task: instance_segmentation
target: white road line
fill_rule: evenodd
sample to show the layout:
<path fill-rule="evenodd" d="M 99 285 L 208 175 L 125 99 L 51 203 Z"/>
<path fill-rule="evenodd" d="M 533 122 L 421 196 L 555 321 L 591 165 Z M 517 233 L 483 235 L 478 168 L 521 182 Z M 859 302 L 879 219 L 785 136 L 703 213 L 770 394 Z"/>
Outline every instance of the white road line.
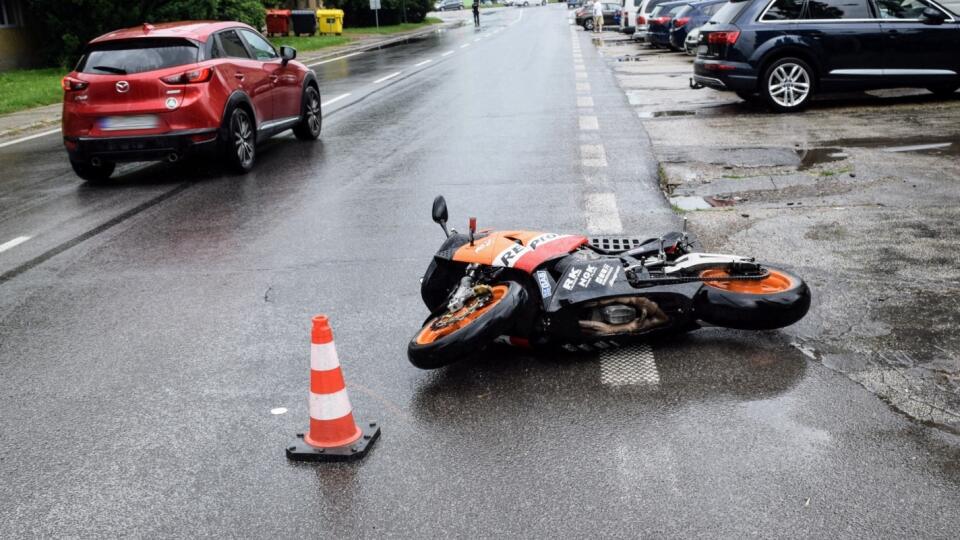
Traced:
<path fill-rule="evenodd" d="M 575 78 L 580 80 L 585 79 L 587 79 L 587 75 L 586 72 L 575 72 Z"/>
<path fill-rule="evenodd" d="M 461 45 L 460 48 L 465 48 L 470 46 L 470 43 L 468 43 Z"/>
<path fill-rule="evenodd" d="M 476 43 L 480 41 L 480 38 L 477 38 L 472 41 L 475 43 Z"/>
<path fill-rule="evenodd" d="M 374 81 L 373 82 L 372 84 L 378 84 L 397 76 L 401 74 L 403 72 L 399 71 L 390 74 Z"/>
<path fill-rule="evenodd" d="M 605 154 L 605 150 L 602 144 L 591 145 L 590 143 L 586 145 L 581 145 L 580 148 L 581 162 L 584 167 L 607 167 L 608 163 Z"/>
<path fill-rule="evenodd" d="M 585 66 L 582 64 L 575 64 L 574 68 L 576 72 L 585 72 Z"/>
<path fill-rule="evenodd" d="M 649 344 L 639 344 L 631 347 L 619 349 L 608 349 L 600 352 L 600 373 L 601 383 L 608 386 L 630 386 L 634 385 L 659 386 L 660 378 L 652 348 Z"/>
<path fill-rule="evenodd" d="M 20 236 L 0 245 L 0 253 L 1 253 L 19 245 L 29 240 L 32 237 L 26 236 Z"/>
<path fill-rule="evenodd" d="M 616 201 L 616 196 L 612 193 L 590 193 L 586 195 L 585 206 L 585 210 L 588 232 L 592 234 L 618 234 L 622 233 L 622 224 Z"/>
<path fill-rule="evenodd" d="M 449 51 L 448 51 L 441 54 L 440 56 L 443 57 L 453 54 L 454 54 L 455 51 L 451 51 L 453 50 Z"/>
<path fill-rule="evenodd" d="M 350 96 L 352 94 L 350 93 L 346 93 L 340 95 L 325 102 L 321 102 L 321 107 L 325 107 L 331 104 L 346 98 Z"/>
<path fill-rule="evenodd" d="M 340 60 L 361 54 L 365 51 L 359 51 L 353 53 L 347 54 L 342 56 L 313 63 L 307 65 L 307 67 L 311 67 L 328 63 Z"/>
<path fill-rule="evenodd" d="M 2 143 L 0 143 L 0 148 L 9 146 L 23 142 L 58 133 L 62 130 L 58 128 L 51 130 L 16 139 Z"/>
<path fill-rule="evenodd" d="M 579 126 L 580 130 L 585 131 L 591 131 L 598 130 L 599 128 L 598 120 L 596 116 L 585 115 L 579 117 Z"/>
<path fill-rule="evenodd" d="M 577 107 L 594 107 L 594 102 L 592 96 L 577 96 Z"/>
<path fill-rule="evenodd" d="M 586 82 L 576 82 L 576 89 L 578 93 L 583 93 L 590 94 L 591 90 L 590 84 Z"/>
<path fill-rule="evenodd" d="M 414 65 L 414 67 L 419 67 L 427 64 L 432 62 L 432 59 L 428 59 Z"/>

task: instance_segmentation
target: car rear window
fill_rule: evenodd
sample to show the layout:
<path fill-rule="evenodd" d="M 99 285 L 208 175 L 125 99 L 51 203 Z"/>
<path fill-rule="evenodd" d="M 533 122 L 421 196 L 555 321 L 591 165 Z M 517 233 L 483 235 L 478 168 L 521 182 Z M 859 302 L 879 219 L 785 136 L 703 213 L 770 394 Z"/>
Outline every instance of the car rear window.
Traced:
<path fill-rule="evenodd" d="M 94 74 L 130 74 L 157 70 L 175 66 L 195 63 L 199 60 L 200 48 L 191 41 L 180 39 L 136 39 L 101 43 L 93 45 L 83 54 L 77 71 Z"/>
<path fill-rule="evenodd" d="M 776 0 L 770 4 L 760 17 L 760 21 L 772 21 L 795 20 L 801 17 L 803 6 L 803 0 Z"/>
<path fill-rule="evenodd" d="M 867 4 L 867 0 L 808 0 L 807 14 L 805 18 L 817 20 L 848 19 L 870 19 L 874 17 Z"/>
<path fill-rule="evenodd" d="M 744 0 L 742 1 L 732 1 L 727 3 L 718 11 L 711 18 L 709 22 L 719 24 L 728 24 L 733 22 L 747 6 L 749 2 Z"/>

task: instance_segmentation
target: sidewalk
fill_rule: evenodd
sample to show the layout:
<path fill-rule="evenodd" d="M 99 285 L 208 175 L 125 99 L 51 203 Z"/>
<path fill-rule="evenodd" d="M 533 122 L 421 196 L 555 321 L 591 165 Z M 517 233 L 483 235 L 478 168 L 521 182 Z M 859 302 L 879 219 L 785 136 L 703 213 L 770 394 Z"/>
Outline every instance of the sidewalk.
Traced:
<path fill-rule="evenodd" d="M 344 55 L 397 45 L 409 40 L 421 38 L 437 32 L 461 26 L 463 20 L 437 24 L 428 27 L 401 33 L 386 35 L 373 34 L 362 37 L 351 44 L 305 52 L 296 59 L 305 64 L 309 64 Z M 62 104 L 54 104 L 20 111 L 0 116 L 0 145 L 21 138 L 57 128 L 60 124 Z"/>

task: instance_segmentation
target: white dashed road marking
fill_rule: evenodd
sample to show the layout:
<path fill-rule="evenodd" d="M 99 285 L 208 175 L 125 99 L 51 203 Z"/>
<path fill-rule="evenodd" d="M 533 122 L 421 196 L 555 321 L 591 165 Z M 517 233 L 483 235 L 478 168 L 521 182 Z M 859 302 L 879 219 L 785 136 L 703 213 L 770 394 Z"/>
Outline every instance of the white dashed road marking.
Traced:
<path fill-rule="evenodd" d="M 0 245 L 0 253 L 1 253 L 19 245 L 29 240 L 32 237 L 26 236 L 20 236 Z"/>
<path fill-rule="evenodd" d="M 321 107 L 324 107 L 331 104 L 346 98 L 350 96 L 352 94 L 348 93 L 345 93 L 340 95 L 325 102 L 321 103 Z"/>
<path fill-rule="evenodd" d="M 585 82 L 577 82 L 576 85 L 576 89 L 578 93 L 582 93 L 589 94 L 591 91 L 591 87 L 589 83 Z"/>
<path fill-rule="evenodd" d="M 658 386 L 660 382 L 660 376 L 656 364 L 652 348 L 647 344 L 639 344 L 631 347 L 619 349 L 609 349 L 600 352 L 600 361 L 601 383 L 608 386 L 631 386 L 635 385 Z"/>
<path fill-rule="evenodd" d="M 470 43 L 466 43 L 462 45 L 461 44 L 460 48 L 465 48 L 470 46 Z"/>
<path fill-rule="evenodd" d="M 61 128 L 51 130 L 24 137 L 10 141 L 5 142 L 0 144 L 0 148 L 1 148 L 24 142 L 60 132 Z"/>
<path fill-rule="evenodd" d="M 586 219 L 588 232 L 592 234 L 618 234 L 622 233 L 622 224 L 616 200 L 616 196 L 612 193 L 590 193 L 586 195 L 585 206 Z"/>
<path fill-rule="evenodd" d="M 593 107 L 594 105 L 593 98 L 590 96 L 577 96 L 577 107 Z"/>
<path fill-rule="evenodd" d="M 599 128 L 598 120 L 596 116 L 579 116 L 579 126 L 580 130 L 587 131 L 598 130 Z"/>
<path fill-rule="evenodd" d="M 580 145 L 581 163 L 586 167 L 607 167 L 608 165 L 603 145 L 597 144 Z"/>
<path fill-rule="evenodd" d="M 358 51 L 360 52 L 355 52 L 338 57 L 317 62 L 313 63 L 307 64 L 308 67 L 311 67 L 320 65 L 340 60 L 361 54 L 365 51 Z"/>
<path fill-rule="evenodd" d="M 433 59 L 428 59 L 414 65 L 414 67 L 419 67 L 427 64 L 433 61 L 431 60 Z"/>
<path fill-rule="evenodd" d="M 449 51 L 448 51 L 441 54 L 440 56 L 443 57 L 453 54 L 456 51 L 451 51 L 453 50 Z"/>
<path fill-rule="evenodd" d="M 401 74 L 403 72 L 398 71 L 385 76 L 381 78 L 374 81 L 373 80 L 373 84 L 378 84 L 395 77 Z"/>

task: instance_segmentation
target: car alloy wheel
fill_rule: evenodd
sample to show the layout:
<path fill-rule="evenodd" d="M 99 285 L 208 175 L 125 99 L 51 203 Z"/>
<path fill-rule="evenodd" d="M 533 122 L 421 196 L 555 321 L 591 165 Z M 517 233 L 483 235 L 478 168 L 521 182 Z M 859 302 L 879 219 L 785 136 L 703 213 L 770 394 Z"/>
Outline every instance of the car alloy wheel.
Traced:
<path fill-rule="evenodd" d="M 787 61 L 778 65 L 771 71 L 767 81 L 769 97 L 772 101 L 784 109 L 795 109 L 804 103 L 809 97 L 811 89 L 811 78 L 806 66 Z"/>
<path fill-rule="evenodd" d="M 249 168 L 252 164 L 255 154 L 253 129 L 248 114 L 242 109 L 236 109 L 232 119 L 231 128 L 232 136 L 236 154 L 239 165 L 245 169 Z"/>
<path fill-rule="evenodd" d="M 315 134 L 319 134 L 321 127 L 321 121 L 320 116 L 321 114 L 320 103 L 316 93 L 312 92 L 309 95 L 309 100 L 307 104 L 307 120 L 311 133 Z"/>

